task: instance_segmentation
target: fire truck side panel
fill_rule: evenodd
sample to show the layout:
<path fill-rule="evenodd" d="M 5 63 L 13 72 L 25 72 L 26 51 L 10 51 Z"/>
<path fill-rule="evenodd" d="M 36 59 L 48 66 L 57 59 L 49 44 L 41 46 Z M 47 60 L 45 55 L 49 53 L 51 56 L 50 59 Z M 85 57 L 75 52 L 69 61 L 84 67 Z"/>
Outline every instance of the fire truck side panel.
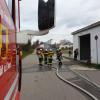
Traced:
<path fill-rule="evenodd" d="M 6 4 L 4 0 L 0 0 L 0 100 L 8 100 L 16 97 L 18 86 L 18 75 L 16 67 L 16 39 L 15 28 L 11 17 L 8 9 Z"/>

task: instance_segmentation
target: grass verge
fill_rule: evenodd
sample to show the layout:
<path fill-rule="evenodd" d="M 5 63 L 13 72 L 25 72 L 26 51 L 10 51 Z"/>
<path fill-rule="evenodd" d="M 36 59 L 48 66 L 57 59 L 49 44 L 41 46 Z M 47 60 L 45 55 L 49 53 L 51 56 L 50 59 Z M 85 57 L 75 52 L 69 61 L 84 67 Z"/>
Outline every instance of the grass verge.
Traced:
<path fill-rule="evenodd" d="M 85 65 L 83 66 L 90 68 L 100 69 L 100 64 L 87 63 L 79 61 L 75 61 L 75 63 L 77 63 L 81 65 Z M 73 58 L 65 57 L 64 55 L 64 58 L 68 59 L 73 60 Z"/>
<path fill-rule="evenodd" d="M 87 64 L 89 63 L 85 64 L 90 68 L 100 69 L 100 64 Z"/>
<path fill-rule="evenodd" d="M 22 51 L 23 53 L 22 58 L 24 58 L 30 54 L 32 54 L 34 50 L 32 49 L 28 50 L 30 51 Z"/>

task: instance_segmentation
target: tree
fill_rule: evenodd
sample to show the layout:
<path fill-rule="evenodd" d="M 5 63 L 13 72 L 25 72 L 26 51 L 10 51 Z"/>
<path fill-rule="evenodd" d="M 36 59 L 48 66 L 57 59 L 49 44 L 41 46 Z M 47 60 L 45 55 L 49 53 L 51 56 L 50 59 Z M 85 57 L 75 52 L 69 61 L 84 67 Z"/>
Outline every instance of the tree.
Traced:
<path fill-rule="evenodd" d="M 35 41 L 37 42 L 34 42 L 32 47 L 35 49 L 36 48 L 40 45 L 40 41 L 38 40 Z"/>

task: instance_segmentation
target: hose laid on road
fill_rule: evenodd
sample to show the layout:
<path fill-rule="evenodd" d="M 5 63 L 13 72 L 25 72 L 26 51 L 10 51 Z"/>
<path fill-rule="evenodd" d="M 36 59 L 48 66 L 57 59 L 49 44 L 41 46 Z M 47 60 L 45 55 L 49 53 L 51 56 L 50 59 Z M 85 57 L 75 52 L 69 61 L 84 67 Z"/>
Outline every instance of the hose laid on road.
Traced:
<path fill-rule="evenodd" d="M 91 81 L 87 78 L 81 74 L 71 69 L 70 68 L 71 71 L 80 77 L 89 82 L 95 86 L 100 89 L 100 85 L 96 84 L 96 83 Z"/>
<path fill-rule="evenodd" d="M 93 95 L 84 89 L 73 83 L 67 80 L 59 74 L 59 69 L 54 67 L 52 68 L 56 69 L 56 74 L 59 79 L 72 86 L 76 88 L 81 91 L 87 95 L 92 99 L 94 100 L 98 100 L 98 98 L 97 98 Z"/>

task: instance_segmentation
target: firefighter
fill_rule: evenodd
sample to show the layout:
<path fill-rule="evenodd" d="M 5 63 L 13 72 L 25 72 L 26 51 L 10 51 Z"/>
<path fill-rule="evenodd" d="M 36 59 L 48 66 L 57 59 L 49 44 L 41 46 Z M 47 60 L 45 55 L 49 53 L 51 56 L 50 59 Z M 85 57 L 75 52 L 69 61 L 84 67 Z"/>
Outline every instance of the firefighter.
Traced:
<path fill-rule="evenodd" d="M 48 50 L 46 48 L 43 53 L 44 55 L 44 64 L 47 65 L 48 63 Z"/>
<path fill-rule="evenodd" d="M 62 58 L 62 53 L 60 49 L 58 49 L 56 53 L 58 62 L 59 67 L 63 66 L 62 65 L 62 60 L 63 56 Z"/>
<path fill-rule="evenodd" d="M 40 48 L 37 52 L 38 57 L 39 61 L 39 65 L 42 66 L 43 64 L 42 65 L 43 61 L 43 50 L 41 49 Z"/>
<path fill-rule="evenodd" d="M 62 59 L 62 53 L 60 49 L 58 49 L 56 53 L 57 57 L 57 59 Z"/>
<path fill-rule="evenodd" d="M 77 60 L 78 53 L 78 49 L 75 49 L 74 52 L 74 60 Z"/>
<path fill-rule="evenodd" d="M 48 64 L 51 69 L 53 57 L 54 53 L 51 48 L 48 53 Z"/>

